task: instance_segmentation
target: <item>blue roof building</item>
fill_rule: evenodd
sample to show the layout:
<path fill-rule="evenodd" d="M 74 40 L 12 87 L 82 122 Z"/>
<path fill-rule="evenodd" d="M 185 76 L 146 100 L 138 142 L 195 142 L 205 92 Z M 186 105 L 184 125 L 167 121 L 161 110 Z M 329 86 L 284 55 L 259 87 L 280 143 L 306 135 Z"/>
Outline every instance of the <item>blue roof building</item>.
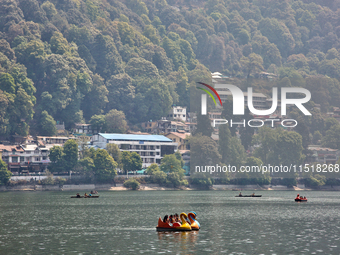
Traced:
<path fill-rule="evenodd" d="M 149 166 L 153 163 L 161 164 L 161 160 L 165 155 L 172 154 L 177 151 L 178 144 L 173 142 L 172 140 L 162 135 L 155 135 L 133 134 L 120 134 L 114 133 L 110 134 L 106 133 L 101 133 L 92 136 L 92 145 L 95 145 L 101 148 L 106 148 L 107 143 L 112 143 L 117 144 L 121 151 L 126 151 L 137 152 L 141 157 L 143 161 L 142 167 L 145 168 Z"/>

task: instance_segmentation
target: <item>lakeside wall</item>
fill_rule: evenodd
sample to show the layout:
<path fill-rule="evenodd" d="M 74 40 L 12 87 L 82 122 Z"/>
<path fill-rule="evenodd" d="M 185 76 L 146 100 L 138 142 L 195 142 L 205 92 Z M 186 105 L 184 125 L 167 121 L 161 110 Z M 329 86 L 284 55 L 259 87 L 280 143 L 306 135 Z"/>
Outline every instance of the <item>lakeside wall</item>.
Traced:
<path fill-rule="evenodd" d="M 92 190 L 102 191 L 117 190 L 115 191 L 124 190 L 128 190 L 121 184 L 116 184 L 115 186 L 110 184 L 85 184 L 77 185 L 24 185 L 4 186 L 0 186 L 0 191 L 86 191 L 88 192 Z M 212 190 L 222 190 L 245 191 L 268 190 L 307 190 L 339 191 L 340 191 L 340 186 L 324 186 L 313 189 L 307 188 L 303 185 L 299 185 L 296 187 L 289 188 L 286 186 L 276 186 L 266 185 L 262 186 L 256 185 L 213 185 Z M 140 184 L 140 190 L 177 190 L 179 189 L 161 187 L 157 184 Z M 200 188 L 193 186 L 190 187 L 183 190 L 197 190 Z"/>

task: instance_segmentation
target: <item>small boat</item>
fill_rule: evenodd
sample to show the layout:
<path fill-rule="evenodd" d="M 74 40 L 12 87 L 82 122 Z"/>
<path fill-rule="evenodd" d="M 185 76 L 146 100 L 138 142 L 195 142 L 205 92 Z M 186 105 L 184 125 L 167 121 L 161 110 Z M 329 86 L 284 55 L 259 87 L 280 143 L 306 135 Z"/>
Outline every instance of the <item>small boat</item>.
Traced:
<path fill-rule="evenodd" d="M 307 199 L 305 199 L 295 198 L 295 202 L 307 202 Z"/>
<path fill-rule="evenodd" d="M 180 218 L 183 223 L 181 226 L 181 224 L 176 222 L 171 226 L 167 223 L 162 221 L 162 220 L 163 219 L 159 218 L 157 227 L 156 228 L 157 231 L 163 231 L 161 232 L 168 231 L 191 231 L 192 229 L 190 225 L 188 224 L 186 220 L 188 216 L 184 213 L 180 213 Z"/>
<path fill-rule="evenodd" d="M 85 196 L 87 197 L 81 196 L 71 196 L 71 198 L 99 198 L 99 194 L 98 196 Z"/>
<path fill-rule="evenodd" d="M 190 222 L 191 226 L 190 224 L 192 230 L 197 230 L 197 232 L 200 228 L 200 224 L 196 219 L 197 214 L 195 212 L 191 211 L 192 212 L 188 213 L 188 218 Z"/>
<path fill-rule="evenodd" d="M 236 195 L 238 196 L 234 196 L 237 197 L 262 197 L 262 195 Z"/>

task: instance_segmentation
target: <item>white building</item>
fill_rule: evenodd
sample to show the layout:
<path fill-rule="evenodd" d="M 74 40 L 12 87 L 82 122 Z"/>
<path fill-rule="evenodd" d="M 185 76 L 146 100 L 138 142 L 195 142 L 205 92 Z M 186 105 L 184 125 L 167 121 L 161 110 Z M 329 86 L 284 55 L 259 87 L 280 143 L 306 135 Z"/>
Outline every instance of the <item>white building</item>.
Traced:
<path fill-rule="evenodd" d="M 173 106 L 169 113 L 167 117 L 167 119 L 174 120 L 180 120 L 185 122 L 186 120 L 186 107 L 177 106 Z"/>
<path fill-rule="evenodd" d="M 261 93 L 254 93 L 253 91 L 252 96 L 253 102 L 253 106 L 257 109 L 261 110 L 262 109 L 269 109 L 270 107 L 268 108 L 267 96 Z M 214 84 L 214 88 L 215 88 L 220 97 L 223 104 L 227 99 L 229 95 L 230 98 L 232 95 L 232 93 L 224 87 L 228 84 Z M 248 104 L 248 94 L 247 92 L 243 92 L 245 100 L 245 106 L 249 105 Z"/>
<path fill-rule="evenodd" d="M 50 162 L 48 156 L 50 148 L 58 144 L 49 144 L 45 146 L 39 146 L 35 144 L 21 145 L 4 145 L 0 144 L 0 151 L 2 160 L 8 165 L 9 170 L 13 172 L 21 172 L 25 170 L 30 172 L 35 171 L 41 172 L 45 170 Z"/>
<path fill-rule="evenodd" d="M 312 157 L 314 162 L 320 163 L 331 164 L 336 164 L 340 157 L 340 150 L 336 149 L 327 148 L 316 145 L 310 145 L 307 149 L 313 152 L 313 156 Z"/>
<path fill-rule="evenodd" d="M 107 143 L 112 143 L 117 144 L 121 151 L 126 151 L 137 152 L 141 157 L 143 162 L 141 167 L 145 168 L 149 166 L 153 163 L 161 164 L 161 160 L 165 155 L 172 154 L 177 151 L 177 143 L 175 143 L 170 139 L 164 136 L 160 135 L 147 135 L 125 134 L 112 134 L 101 133 L 92 136 L 92 144 L 97 146 L 101 148 L 106 148 Z"/>

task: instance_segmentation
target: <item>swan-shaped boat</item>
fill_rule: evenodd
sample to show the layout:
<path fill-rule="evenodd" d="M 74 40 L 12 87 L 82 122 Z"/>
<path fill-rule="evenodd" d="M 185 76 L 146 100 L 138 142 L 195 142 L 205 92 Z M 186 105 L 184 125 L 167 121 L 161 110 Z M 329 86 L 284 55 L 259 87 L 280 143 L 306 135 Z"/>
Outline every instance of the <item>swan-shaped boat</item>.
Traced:
<path fill-rule="evenodd" d="M 161 218 L 159 218 L 157 227 L 156 228 L 157 231 L 191 231 L 192 229 L 188 222 L 186 220 L 188 216 L 184 213 L 180 213 L 180 218 L 183 223 L 181 226 L 181 224 L 177 222 L 171 225 L 169 223 L 163 222 Z"/>
<path fill-rule="evenodd" d="M 197 214 L 195 212 L 191 211 L 192 212 L 188 213 L 188 218 L 190 222 L 192 230 L 199 230 L 200 228 L 200 224 L 196 219 Z"/>

